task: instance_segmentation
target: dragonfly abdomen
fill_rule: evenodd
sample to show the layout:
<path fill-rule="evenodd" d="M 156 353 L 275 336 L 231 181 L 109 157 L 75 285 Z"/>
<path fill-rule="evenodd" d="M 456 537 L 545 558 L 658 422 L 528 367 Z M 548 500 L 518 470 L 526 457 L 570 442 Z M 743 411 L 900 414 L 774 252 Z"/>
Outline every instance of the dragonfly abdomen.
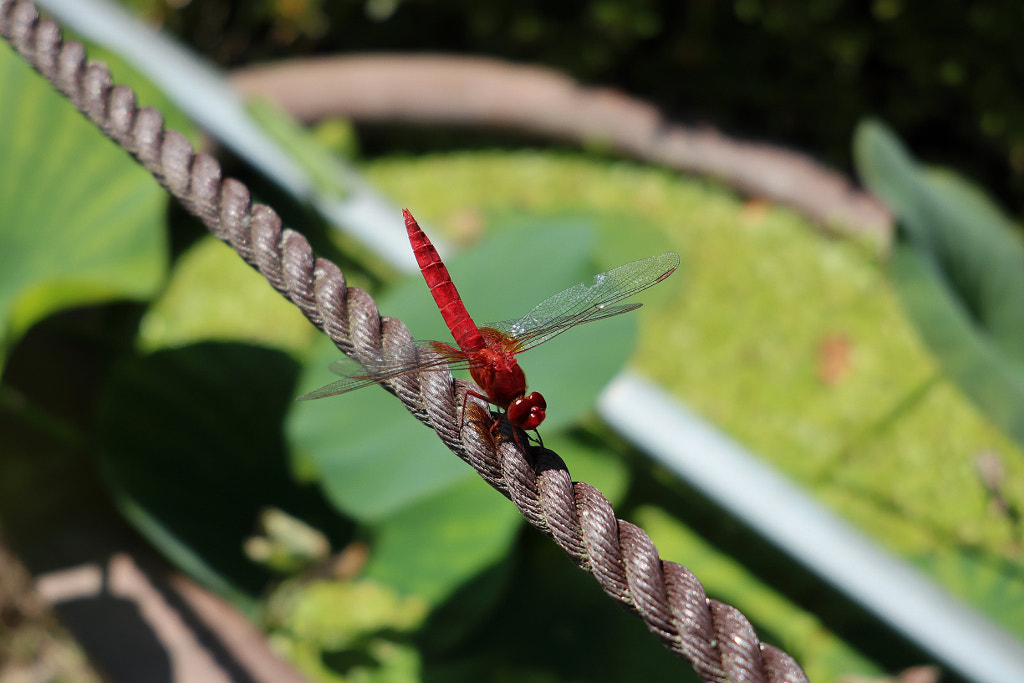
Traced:
<path fill-rule="evenodd" d="M 407 209 L 402 210 L 413 251 L 422 274 L 445 322 L 457 344 L 463 351 L 475 351 L 485 347 L 485 342 L 479 330 L 466 309 L 456 288 L 447 270 L 436 250 L 415 219 Z"/>

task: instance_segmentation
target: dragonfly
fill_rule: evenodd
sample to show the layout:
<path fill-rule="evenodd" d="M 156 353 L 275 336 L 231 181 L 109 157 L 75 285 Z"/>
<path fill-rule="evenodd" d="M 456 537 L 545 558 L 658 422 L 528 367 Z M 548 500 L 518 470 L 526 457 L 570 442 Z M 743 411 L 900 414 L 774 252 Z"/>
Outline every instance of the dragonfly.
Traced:
<path fill-rule="evenodd" d="M 500 408 L 509 422 L 520 429 L 535 432 L 546 416 L 547 405 L 543 396 L 535 391 L 528 393 L 525 375 L 517 360 L 519 354 L 548 341 L 573 327 L 623 314 L 641 307 L 641 303 L 617 303 L 667 279 L 679 266 L 679 256 L 673 251 L 631 262 L 595 276 L 591 285 L 579 283 L 542 301 L 521 318 L 478 326 L 470 316 L 439 254 L 410 212 L 402 209 L 408 236 L 421 273 L 456 345 L 438 341 L 414 341 L 411 348 L 401 345 L 358 360 L 346 358 L 331 364 L 330 370 L 343 378 L 300 397 L 298 400 L 312 400 L 340 394 L 410 374 L 467 369 L 482 392 L 469 391 L 466 396 L 474 396 Z M 500 415 L 491 425 L 492 432 L 500 423 Z M 417 353 L 422 347 L 434 353 Z"/>

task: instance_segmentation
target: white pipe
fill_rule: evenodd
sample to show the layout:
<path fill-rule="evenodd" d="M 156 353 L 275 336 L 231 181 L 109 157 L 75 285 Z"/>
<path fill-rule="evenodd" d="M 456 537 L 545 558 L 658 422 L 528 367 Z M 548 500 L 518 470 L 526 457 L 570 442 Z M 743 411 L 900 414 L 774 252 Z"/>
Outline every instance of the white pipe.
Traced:
<path fill-rule="evenodd" d="M 630 373 L 620 374 L 600 396 L 598 410 L 602 418 L 625 437 L 794 558 L 925 649 L 935 657 L 971 680 L 995 683 L 1024 680 L 1024 645 L 953 597 L 915 569 L 861 534 L 764 462 L 687 409 L 655 385 Z"/>

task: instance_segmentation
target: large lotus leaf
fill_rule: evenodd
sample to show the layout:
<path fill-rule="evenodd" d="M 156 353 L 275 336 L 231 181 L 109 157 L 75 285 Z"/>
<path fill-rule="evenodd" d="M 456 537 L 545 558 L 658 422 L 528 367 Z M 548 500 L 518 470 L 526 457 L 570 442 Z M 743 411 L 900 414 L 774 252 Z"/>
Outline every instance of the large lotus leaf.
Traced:
<path fill-rule="evenodd" d="M 118 298 L 142 299 L 152 294 L 163 278 L 166 265 L 166 239 L 163 231 L 166 196 L 149 174 L 113 144 L 4 44 L 0 46 L 0 188 L 0 339 L 0 364 L 8 347 L 33 323 L 59 309 Z"/>
<path fill-rule="evenodd" d="M 870 189 L 887 203 L 897 216 L 898 231 L 891 262 L 893 279 L 909 315 L 946 372 L 989 418 L 1019 442 L 1024 444 L 1024 244 L 1008 218 L 979 191 L 951 174 L 922 170 L 891 132 L 876 123 L 861 124 L 854 143 L 859 172 Z"/>
<path fill-rule="evenodd" d="M 404 586 L 432 599 L 440 598 L 478 571 L 495 562 L 508 547 L 517 527 L 518 514 L 507 500 L 491 492 L 467 466 L 456 459 L 388 394 L 367 388 L 357 393 L 296 404 L 288 426 L 289 440 L 298 458 L 313 463 L 329 500 L 340 510 L 371 525 L 386 552 L 373 560 L 374 575 L 392 580 L 398 575 L 419 577 L 417 584 Z M 449 268 L 471 313 L 479 321 L 519 317 L 548 295 L 582 280 L 589 283 L 594 273 L 587 257 L 593 242 L 588 228 L 578 222 L 534 220 L 529 230 L 520 226 L 499 232 L 475 248 L 449 260 Z M 548 401 L 550 418 L 540 428 L 547 435 L 571 424 L 592 406 L 597 394 L 625 361 L 633 335 L 633 324 L 626 316 L 580 328 L 523 355 L 521 360 L 533 388 L 543 391 Z M 451 339 L 420 276 L 416 274 L 379 301 L 382 312 L 402 318 L 418 338 Z M 304 391 L 332 381 L 325 367 L 340 354 L 325 343 L 308 363 L 299 387 Z M 599 458 L 585 458 L 592 471 L 606 478 L 605 485 L 621 490 L 624 471 L 604 464 Z M 436 566 L 430 559 L 441 548 L 458 549 L 459 561 Z M 412 518 L 419 521 L 415 544 L 404 531 Z M 455 520 L 469 516 L 477 522 L 459 525 Z M 387 543 L 388 539 L 402 537 L 403 543 Z"/>
<path fill-rule="evenodd" d="M 281 437 L 282 420 L 293 399 L 297 366 L 285 353 L 234 343 L 208 343 L 150 354 L 132 359 L 118 368 L 100 405 L 99 430 L 103 471 L 125 516 L 154 544 L 192 575 L 242 604 L 260 594 L 270 575 L 243 553 L 243 540 L 253 532 L 263 508 L 276 507 L 322 530 L 337 543 L 346 541 L 347 523 L 331 511 L 316 488 L 295 482 Z"/>

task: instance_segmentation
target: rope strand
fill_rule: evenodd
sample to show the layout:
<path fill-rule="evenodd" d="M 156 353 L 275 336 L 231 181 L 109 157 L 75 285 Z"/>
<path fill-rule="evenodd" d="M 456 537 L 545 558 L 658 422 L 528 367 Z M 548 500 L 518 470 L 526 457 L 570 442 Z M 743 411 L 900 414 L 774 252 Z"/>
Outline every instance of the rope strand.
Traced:
<path fill-rule="evenodd" d="M 473 385 L 437 372 L 398 377 L 385 385 L 419 421 L 434 429 L 445 444 L 493 487 L 511 500 L 530 523 L 549 537 L 595 579 L 609 596 L 636 613 L 667 648 L 689 661 L 705 681 L 806 681 L 805 675 L 792 658 L 772 646 L 760 644 L 748 620 L 734 607 L 707 598 L 699 581 L 683 565 L 662 561 L 645 531 L 616 517 L 610 504 L 599 491 L 582 482 L 572 482 L 566 466 L 554 452 L 541 448 L 522 451 L 525 438 L 513 439 L 506 423 L 497 439 L 490 431 L 489 408 L 467 392 Z M 27 0 L 0 0 L 0 32 L 32 67 L 39 71 L 105 134 L 136 158 L 168 191 L 291 302 L 343 352 L 357 359 L 374 355 L 382 348 L 410 348 L 411 333 L 398 319 L 382 317 L 369 293 L 347 285 L 339 267 L 314 255 L 308 241 L 299 233 L 286 228 L 271 207 L 252 204 L 247 188 L 235 179 L 223 179 L 219 162 L 205 153 L 196 154 L 187 139 L 175 130 L 165 130 L 162 115 L 150 108 L 138 108 L 132 89 L 113 85 L 106 65 L 87 61 L 84 48 L 76 42 L 63 42 L 60 28 Z"/>

